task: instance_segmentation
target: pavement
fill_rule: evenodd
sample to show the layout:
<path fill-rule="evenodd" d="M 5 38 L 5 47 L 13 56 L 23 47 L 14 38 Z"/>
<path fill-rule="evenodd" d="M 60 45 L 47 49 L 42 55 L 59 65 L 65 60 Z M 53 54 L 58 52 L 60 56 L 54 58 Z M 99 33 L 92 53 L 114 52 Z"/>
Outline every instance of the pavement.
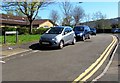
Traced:
<path fill-rule="evenodd" d="M 9 46 L 5 45 L 4 46 L 0 46 L 1 51 L 0 54 L 1 55 L 0 58 L 4 58 L 8 57 L 21 53 L 26 52 L 32 50 L 28 47 L 33 44 L 38 43 L 38 41 L 33 41 L 35 42 L 31 42 L 20 45 Z"/>

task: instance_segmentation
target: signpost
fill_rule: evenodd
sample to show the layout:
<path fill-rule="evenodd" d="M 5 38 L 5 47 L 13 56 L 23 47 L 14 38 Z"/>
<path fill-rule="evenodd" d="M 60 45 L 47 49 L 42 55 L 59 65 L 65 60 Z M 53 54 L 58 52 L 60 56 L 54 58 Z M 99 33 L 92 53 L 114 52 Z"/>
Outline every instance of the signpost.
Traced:
<path fill-rule="evenodd" d="M 18 31 L 5 31 L 4 38 L 4 44 L 6 44 L 6 35 L 9 34 L 7 35 L 11 34 L 15 34 L 16 36 L 16 44 L 18 41 Z"/>

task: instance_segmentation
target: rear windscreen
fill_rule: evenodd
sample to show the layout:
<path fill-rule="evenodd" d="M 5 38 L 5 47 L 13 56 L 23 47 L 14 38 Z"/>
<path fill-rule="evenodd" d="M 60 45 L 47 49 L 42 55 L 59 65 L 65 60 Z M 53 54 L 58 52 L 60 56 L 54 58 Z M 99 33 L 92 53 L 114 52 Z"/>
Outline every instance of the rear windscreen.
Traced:
<path fill-rule="evenodd" d="M 84 31 L 84 27 L 80 26 L 78 27 L 74 27 L 74 29 L 72 30 L 77 31 Z"/>

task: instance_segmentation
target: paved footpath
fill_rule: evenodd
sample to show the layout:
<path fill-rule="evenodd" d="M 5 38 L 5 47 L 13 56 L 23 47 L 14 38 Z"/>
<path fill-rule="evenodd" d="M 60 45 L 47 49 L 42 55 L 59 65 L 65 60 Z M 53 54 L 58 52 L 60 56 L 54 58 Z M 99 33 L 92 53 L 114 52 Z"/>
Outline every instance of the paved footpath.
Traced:
<path fill-rule="evenodd" d="M 31 45 L 35 43 L 38 43 L 38 41 L 34 42 L 32 42 L 20 45 L 10 46 L 2 46 L 0 47 L 2 51 L 1 53 L 0 51 L 0 56 L 1 54 L 0 58 L 4 58 L 15 55 L 16 54 L 17 54 L 29 51 L 32 50 L 28 47 Z M 2 61 L 0 60 L 0 62 L 4 62 Z"/>

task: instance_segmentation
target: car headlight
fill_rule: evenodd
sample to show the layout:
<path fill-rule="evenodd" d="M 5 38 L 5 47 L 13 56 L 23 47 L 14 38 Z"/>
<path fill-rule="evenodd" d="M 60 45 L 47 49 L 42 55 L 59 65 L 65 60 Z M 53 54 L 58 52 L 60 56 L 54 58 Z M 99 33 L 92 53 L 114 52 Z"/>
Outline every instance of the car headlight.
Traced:
<path fill-rule="evenodd" d="M 84 34 L 82 33 L 78 34 L 81 36 Z"/>
<path fill-rule="evenodd" d="M 77 34 L 77 36 L 82 36 L 83 34 L 84 33 L 81 33 Z"/>
<path fill-rule="evenodd" d="M 54 38 L 51 40 L 56 41 L 57 41 L 57 38 Z"/>

